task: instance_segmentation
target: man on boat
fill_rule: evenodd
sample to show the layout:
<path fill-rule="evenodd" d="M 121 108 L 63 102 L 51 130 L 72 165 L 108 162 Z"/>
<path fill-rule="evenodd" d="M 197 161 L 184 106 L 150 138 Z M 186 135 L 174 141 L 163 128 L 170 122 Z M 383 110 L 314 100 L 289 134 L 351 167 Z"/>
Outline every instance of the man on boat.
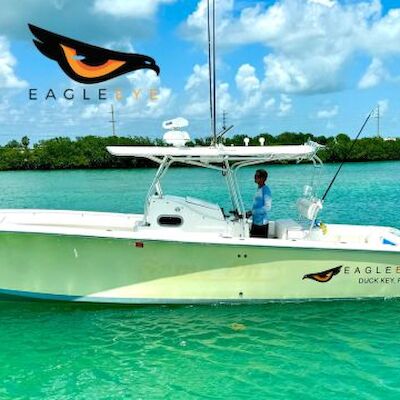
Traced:
<path fill-rule="evenodd" d="M 270 188 L 266 184 L 268 176 L 268 172 L 263 169 L 258 169 L 255 174 L 254 178 L 255 182 L 258 186 L 253 202 L 252 210 L 250 215 L 252 215 L 252 224 L 250 232 L 250 237 L 267 238 L 268 236 L 268 222 L 269 224 L 268 214 L 271 209 L 272 203 L 272 197 Z"/>

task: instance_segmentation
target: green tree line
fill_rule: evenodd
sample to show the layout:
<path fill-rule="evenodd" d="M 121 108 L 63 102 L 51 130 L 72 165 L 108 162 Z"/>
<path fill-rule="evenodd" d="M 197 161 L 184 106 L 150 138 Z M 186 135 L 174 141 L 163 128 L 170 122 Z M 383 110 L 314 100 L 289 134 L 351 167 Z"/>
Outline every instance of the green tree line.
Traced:
<path fill-rule="evenodd" d="M 46 140 L 42 140 L 30 147 L 30 139 L 25 135 L 20 141 L 13 140 L 0 148 L 0 170 L 37 170 L 72 169 L 128 168 L 154 166 L 150 160 L 121 157 L 114 157 L 107 152 L 106 147 L 111 145 L 150 146 L 164 146 L 163 140 L 139 136 L 129 137 L 111 137 L 88 136 L 73 139 L 66 137 L 58 137 Z M 266 145 L 274 146 L 279 145 L 303 144 L 309 140 L 315 141 L 325 146 L 318 154 L 324 162 L 339 162 L 345 160 L 356 162 L 365 161 L 400 160 L 400 138 L 393 140 L 386 140 L 376 137 L 359 139 L 350 154 L 350 149 L 354 141 L 342 133 L 334 137 L 317 136 L 307 133 L 284 132 L 276 136 L 265 133 L 250 138 L 250 145 L 259 145 L 259 138 L 263 136 Z M 246 135 L 237 135 L 225 139 L 225 146 L 235 145 L 239 146 L 243 145 Z M 206 146 L 210 144 L 210 138 L 201 138 L 188 143 L 189 146 L 201 145 Z"/>

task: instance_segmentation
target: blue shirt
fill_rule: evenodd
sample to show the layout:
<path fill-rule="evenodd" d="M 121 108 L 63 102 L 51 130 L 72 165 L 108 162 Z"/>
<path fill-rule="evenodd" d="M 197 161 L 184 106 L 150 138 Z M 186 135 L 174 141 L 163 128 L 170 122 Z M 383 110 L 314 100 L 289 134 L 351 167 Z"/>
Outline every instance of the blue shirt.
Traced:
<path fill-rule="evenodd" d="M 271 192 L 268 186 L 264 185 L 264 186 L 258 188 L 253 201 L 252 211 L 253 225 L 266 225 L 269 221 L 268 214 L 271 209 L 272 203 L 272 197 Z"/>

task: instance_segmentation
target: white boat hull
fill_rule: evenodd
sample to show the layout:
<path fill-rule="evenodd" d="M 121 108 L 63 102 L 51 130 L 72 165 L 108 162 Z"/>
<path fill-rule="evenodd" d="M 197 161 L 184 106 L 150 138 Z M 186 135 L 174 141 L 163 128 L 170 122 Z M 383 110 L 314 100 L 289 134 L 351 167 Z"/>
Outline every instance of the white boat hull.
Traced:
<path fill-rule="evenodd" d="M 209 237 L 208 241 L 201 235 L 191 238 L 186 235 L 173 237 L 171 233 L 163 238 L 150 238 L 150 234 L 135 232 L 122 222 L 137 217 L 115 214 L 114 229 L 108 229 L 98 222 L 100 217 L 113 219 L 113 214 L 61 212 L 30 211 L 19 213 L 10 211 L 2 221 L 0 235 L 0 294 L 6 297 L 105 303 L 147 304 L 284 301 L 322 299 L 377 298 L 400 297 L 400 250 L 398 246 L 356 246 L 352 247 L 314 241 L 294 241 L 274 239 L 240 239 L 217 237 Z M 69 226 L 47 223 L 50 218 L 69 221 Z M 41 215 L 37 220 L 48 221 L 43 225 L 35 224 L 32 212 Z M 81 220 L 80 227 L 74 219 Z M 17 222 L 25 219 L 25 224 Z"/>

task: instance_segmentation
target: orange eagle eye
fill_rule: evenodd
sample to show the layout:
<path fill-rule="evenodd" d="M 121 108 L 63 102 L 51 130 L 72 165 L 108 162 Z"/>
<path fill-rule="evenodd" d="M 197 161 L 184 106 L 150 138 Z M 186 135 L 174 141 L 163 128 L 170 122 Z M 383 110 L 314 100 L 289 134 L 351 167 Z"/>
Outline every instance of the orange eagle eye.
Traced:
<path fill-rule="evenodd" d="M 325 271 L 320 272 L 316 273 L 307 274 L 303 276 L 303 280 L 306 279 L 310 279 L 319 282 L 323 283 L 328 282 L 332 279 L 332 277 L 340 273 L 342 266 L 338 266 Z"/>
<path fill-rule="evenodd" d="M 95 66 L 89 65 L 80 60 L 76 58 L 77 54 L 76 50 L 72 48 L 62 44 L 60 44 L 63 51 L 66 59 L 69 65 L 74 72 L 78 75 L 85 78 L 97 78 L 109 74 L 126 64 L 126 61 L 122 61 L 110 59 L 104 63 L 100 65 Z"/>
<path fill-rule="evenodd" d="M 331 270 L 330 272 L 323 274 L 317 274 L 313 275 L 313 279 L 314 279 L 320 282 L 325 282 L 329 281 L 332 277 L 333 276 L 333 272 Z"/>

